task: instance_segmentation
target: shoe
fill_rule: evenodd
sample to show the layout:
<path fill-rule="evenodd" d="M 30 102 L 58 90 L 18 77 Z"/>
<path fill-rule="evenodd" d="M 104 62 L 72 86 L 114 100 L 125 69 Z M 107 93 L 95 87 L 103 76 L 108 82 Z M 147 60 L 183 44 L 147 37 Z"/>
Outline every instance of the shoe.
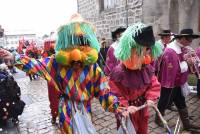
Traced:
<path fill-rule="evenodd" d="M 169 106 L 168 105 L 167 109 L 172 111 L 176 111 L 174 112 L 178 111 L 176 107 L 173 105 Z"/>
<path fill-rule="evenodd" d="M 183 130 L 185 130 L 193 132 L 197 132 L 198 129 L 200 132 L 200 126 L 197 124 L 193 123 L 193 124 L 190 122 L 187 108 L 183 108 L 185 109 L 178 109 L 181 121 L 182 121 L 183 126 Z"/>
<path fill-rule="evenodd" d="M 13 118 L 13 120 L 12 121 L 15 126 L 16 126 L 20 123 L 19 122 L 18 118 Z"/>
<path fill-rule="evenodd" d="M 54 124 L 56 124 L 56 117 L 52 117 L 51 123 Z"/>

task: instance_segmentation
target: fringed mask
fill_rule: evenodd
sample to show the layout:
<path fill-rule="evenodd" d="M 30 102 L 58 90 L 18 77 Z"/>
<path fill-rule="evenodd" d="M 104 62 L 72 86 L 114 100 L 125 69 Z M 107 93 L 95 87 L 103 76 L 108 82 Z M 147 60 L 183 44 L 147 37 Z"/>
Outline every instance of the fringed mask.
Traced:
<path fill-rule="evenodd" d="M 114 54 L 117 59 L 121 60 L 124 65 L 129 69 L 133 70 L 137 70 L 143 68 L 141 67 L 151 63 L 154 59 L 161 55 L 162 51 L 162 50 L 159 44 L 155 43 L 155 39 L 153 33 L 152 27 L 150 26 L 146 26 L 145 24 L 141 23 L 137 23 L 127 28 L 127 30 L 123 33 L 121 38 L 120 39 L 119 44 L 115 50 Z"/>
<path fill-rule="evenodd" d="M 66 66 L 70 65 L 74 62 L 80 62 L 84 65 L 89 65 L 93 64 L 97 61 L 98 57 L 98 53 L 100 49 L 100 46 L 98 40 L 97 40 L 94 27 L 89 22 L 83 21 L 83 19 L 79 16 L 81 15 L 75 15 L 67 25 L 62 26 L 58 32 L 58 37 L 55 50 L 56 50 L 56 55 L 55 57 L 57 62 L 61 64 Z"/>
<path fill-rule="evenodd" d="M 93 64 L 97 61 L 98 57 L 98 52 L 97 50 L 92 48 L 88 46 L 82 46 L 74 48 L 68 50 L 62 51 L 64 50 L 61 50 L 56 54 L 56 58 L 55 56 L 57 62 L 63 65 L 69 66 L 67 65 L 69 65 L 73 62 L 80 62 L 84 64 L 82 65 L 89 65 Z"/>

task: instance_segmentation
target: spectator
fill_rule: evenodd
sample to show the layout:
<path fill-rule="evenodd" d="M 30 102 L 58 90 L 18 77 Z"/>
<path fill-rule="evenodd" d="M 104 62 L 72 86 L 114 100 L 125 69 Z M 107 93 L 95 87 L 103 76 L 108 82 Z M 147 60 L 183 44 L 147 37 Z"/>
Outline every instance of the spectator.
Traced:
<path fill-rule="evenodd" d="M 108 50 L 107 43 L 105 38 L 102 38 L 101 43 L 100 41 L 101 46 L 99 54 L 97 63 L 98 63 L 101 68 L 103 69 L 105 65 L 107 52 Z"/>

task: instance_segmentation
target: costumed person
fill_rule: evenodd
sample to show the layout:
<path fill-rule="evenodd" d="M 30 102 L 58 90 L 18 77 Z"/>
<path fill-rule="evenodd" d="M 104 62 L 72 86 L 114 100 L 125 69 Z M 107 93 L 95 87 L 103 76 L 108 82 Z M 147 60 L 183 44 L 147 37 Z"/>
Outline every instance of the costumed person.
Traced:
<path fill-rule="evenodd" d="M 23 38 L 19 40 L 19 43 L 17 48 L 17 52 L 20 54 L 24 54 L 26 50 L 26 47 L 29 45 L 29 41 L 25 41 L 23 37 L 21 37 Z"/>
<path fill-rule="evenodd" d="M 162 30 L 162 32 L 158 34 L 160 37 L 160 39 L 156 42 L 159 44 L 160 44 L 163 51 L 164 53 L 164 51 L 167 46 L 167 44 L 169 44 L 170 43 L 172 34 L 170 30 Z M 155 73 L 157 76 L 160 70 L 160 66 L 162 54 L 157 60 L 153 62 L 153 64 L 155 67 Z"/>
<path fill-rule="evenodd" d="M 59 123 L 62 134 L 73 134 L 74 129 L 73 126 L 73 104 L 77 105 L 80 110 L 85 108 L 88 114 L 91 112 L 91 100 L 95 97 L 99 99 L 102 106 L 106 111 L 115 112 L 119 112 L 120 108 L 118 106 L 119 103 L 117 97 L 112 94 L 109 90 L 108 82 L 101 69 L 96 62 L 98 58 L 98 52 L 100 49 L 99 43 L 97 39 L 95 34 L 95 30 L 92 24 L 84 20 L 79 14 L 74 14 L 71 18 L 69 22 L 65 25 L 61 26 L 58 32 L 58 37 L 55 48 L 56 54 L 47 59 L 44 59 L 44 62 L 39 62 L 39 60 L 35 60 L 23 55 L 19 55 L 16 60 L 17 62 L 16 66 L 25 71 L 29 70 L 30 71 L 34 72 L 43 77 L 51 84 L 55 87 L 54 89 L 58 91 L 60 95 L 59 98 Z"/>
<path fill-rule="evenodd" d="M 110 77 L 109 84 L 111 90 L 119 99 L 119 105 L 123 107 L 128 107 L 128 112 L 132 111 L 134 113 L 129 115 L 137 134 L 147 134 L 148 126 L 148 121 L 149 115 L 147 107 L 141 110 L 136 112 L 137 108 L 147 102 L 148 105 L 152 105 L 158 98 L 160 94 L 160 85 L 157 78 L 154 74 L 154 69 L 151 65 L 151 60 L 159 56 L 162 52 L 161 48 L 157 45 L 155 45 L 155 39 L 153 33 L 152 27 L 144 24 L 140 22 L 141 23 L 136 23 L 131 26 L 130 25 L 122 35 L 116 48 L 113 50 L 115 58 L 121 62 L 119 64 L 112 68 L 112 73 L 108 76 Z M 117 117 L 117 126 L 119 129 L 120 122 Z"/>
<path fill-rule="evenodd" d="M 55 88 L 54 85 L 53 87 L 51 83 L 47 82 L 48 90 L 48 94 L 50 105 L 52 119 L 51 121 L 53 125 L 54 123 L 55 125 L 58 114 L 58 110 L 59 98 L 59 92 L 53 88 Z M 55 39 L 48 39 L 44 41 L 44 49 L 42 53 L 42 57 L 45 58 L 49 57 L 55 54 Z"/>
<path fill-rule="evenodd" d="M 164 52 L 165 47 L 166 49 L 167 44 L 169 44 L 170 43 L 172 34 L 170 30 L 162 30 L 162 32 L 158 34 L 160 36 L 160 40 L 157 41 L 161 44 L 161 47 Z"/>
<path fill-rule="evenodd" d="M 163 116 L 165 114 L 165 110 L 170 103 L 173 102 L 177 108 L 179 113 L 179 115 L 183 125 L 183 130 L 190 131 L 195 131 L 195 129 L 200 129 L 199 125 L 191 124 L 190 120 L 189 119 L 188 110 L 186 105 L 185 96 L 183 90 L 187 90 L 188 86 L 187 84 L 187 80 L 189 72 L 189 68 L 188 65 L 192 65 L 191 64 L 188 59 L 183 58 L 186 53 L 185 52 L 186 47 L 191 45 L 193 39 L 198 38 L 199 38 L 199 35 L 194 34 L 192 29 L 185 29 L 181 30 L 180 34 L 175 34 L 174 37 L 175 37 L 174 41 L 167 45 L 167 48 L 166 48 L 162 57 L 162 61 L 160 67 L 159 80 L 161 84 L 161 95 L 158 104 L 158 108 Z M 161 124 L 160 119 L 157 115 L 154 121 L 160 126 L 162 126 L 162 122 Z"/>
<path fill-rule="evenodd" d="M 44 41 L 44 48 L 42 53 L 42 57 L 45 58 L 50 56 L 54 54 L 55 54 L 55 40 L 53 39 L 49 40 L 51 39 L 48 39 Z"/>
<path fill-rule="evenodd" d="M 126 28 L 120 27 L 115 30 L 116 31 L 111 32 L 111 34 L 113 42 L 109 48 L 107 52 L 106 63 L 105 68 L 104 66 L 104 70 L 105 74 L 109 76 L 110 73 L 113 67 L 115 67 L 117 64 L 118 66 L 119 60 L 116 59 L 114 55 L 114 51 L 117 46 L 118 46 L 119 40 L 119 39 L 124 31 L 126 30 Z"/>
<path fill-rule="evenodd" d="M 7 125 L 7 123 L 8 119 L 12 119 L 12 122 L 16 125 L 19 123 L 18 116 L 22 114 L 25 104 L 20 98 L 21 94 L 20 88 L 17 83 L 14 79 L 12 75 L 10 73 L 6 64 L 2 63 L 0 65 L 0 128 L 6 125 Z M 7 51 L 0 48 L 0 57 L 2 58 L 13 59 L 12 54 Z"/>
<path fill-rule="evenodd" d="M 200 80 L 199 76 L 200 74 L 196 74 L 197 76 L 197 80 L 198 78 L 197 83 L 197 95 L 200 99 Z M 200 47 L 196 49 L 196 54 L 198 57 L 199 59 L 200 57 Z M 198 66 L 199 66 L 199 65 L 198 64 Z"/>
<path fill-rule="evenodd" d="M 36 43 L 32 41 L 29 45 L 28 44 L 26 48 L 25 55 L 26 55 L 31 58 L 39 59 L 39 54 L 40 56 L 39 52 L 40 52 L 36 45 Z M 31 74 L 31 72 L 28 72 L 28 75 L 30 79 L 31 82 L 33 79 L 36 80 L 38 76 L 37 74 Z"/>
<path fill-rule="evenodd" d="M 171 30 L 162 30 L 162 32 L 158 34 L 160 36 L 160 40 L 156 41 L 161 45 L 161 47 L 163 51 L 163 53 L 165 49 L 172 39 L 172 35 L 173 35 L 171 32 Z M 153 63 L 155 67 L 155 74 L 158 76 L 159 75 L 160 67 L 162 56 L 162 55 L 155 61 L 153 62 L 155 63 Z M 171 102 L 173 104 L 169 104 L 167 108 L 168 109 L 172 111 L 177 111 L 177 110 L 173 103 Z"/>

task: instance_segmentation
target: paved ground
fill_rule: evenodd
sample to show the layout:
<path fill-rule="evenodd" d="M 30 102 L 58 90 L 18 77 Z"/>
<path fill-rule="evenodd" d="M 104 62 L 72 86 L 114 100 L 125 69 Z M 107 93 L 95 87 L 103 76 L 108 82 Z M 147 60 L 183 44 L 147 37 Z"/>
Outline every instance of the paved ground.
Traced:
<path fill-rule="evenodd" d="M 22 94 L 22 99 L 26 102 L 26 106 L 24 111 L 20 118 L 19 117 L 20 122 L 18 127 L 13 127 L 11 124 L 7 127 L 0 131 L 0 134 L 58 134 L 60 133 L 58 127 L 59 126 L 52 126 L 51 121 L 48 98 L 47 97 L 47 88 L 46 83 L 45 81 L 41 79 L 33 81 L 30 82 L 29 78 L 24 75 L 24 73 L 18 73 L 15 77 L 18 83 L 21 88 Z M 99 134 L 116 134 L 116 125 L 115 118 L 113 114 L 107 112 L 103 112 L 100 105 L 97 100 L 93 100 L 92 106 L 93 116 L 92 120 L 95 125 L 96 129 Z M 187 100 L 187 102 L 191 115 L 196 115 L 192 117 L 194 122 L 199 123 L 200 125 L 200 100 L 194 95 L 190 95 Z M 151 109 L 150 111 L 149 130 L 148 134 L 158 134 L 165 133 L 163 129 L 158 127 L 154 122 L 154 116 L 155 112 Z M 177 113 L 175 112 L 167 111 L 165 118 L 169 123 L 171 128 L 173 129 L 178 118 Z"/>

